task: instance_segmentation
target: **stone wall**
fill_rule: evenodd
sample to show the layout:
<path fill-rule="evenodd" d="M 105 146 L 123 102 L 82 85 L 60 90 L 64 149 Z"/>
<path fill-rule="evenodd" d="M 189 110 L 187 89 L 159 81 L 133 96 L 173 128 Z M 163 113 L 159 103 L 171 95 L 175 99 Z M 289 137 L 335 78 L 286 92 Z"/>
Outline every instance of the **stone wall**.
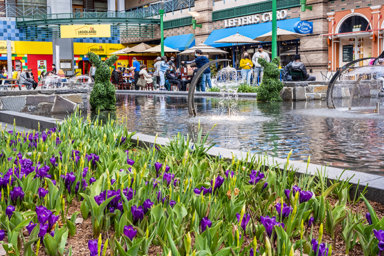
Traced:
<path fill-rule="evenodd" d="M 37 94 L 35 95 L 5 96 L 0 97 L 0 110 L 14 111 L 40 115 L 63 114 L 69 114 L 74 112 L 77 108 L 81 110 L 88 110 L 88 94 L 67 94 L 57 95 L 53 94 L 51 95 Z"/>

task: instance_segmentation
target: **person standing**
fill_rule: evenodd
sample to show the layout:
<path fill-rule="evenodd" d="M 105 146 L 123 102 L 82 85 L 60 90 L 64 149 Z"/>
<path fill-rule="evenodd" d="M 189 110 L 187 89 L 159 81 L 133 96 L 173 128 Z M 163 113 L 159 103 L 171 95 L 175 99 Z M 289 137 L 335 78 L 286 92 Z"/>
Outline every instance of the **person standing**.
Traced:
<path fill-rule="evenodd" d="M 241 70 L 242 80 L 243 84 L 246 81 L 249 86 L 250 84 L 251 74 L 252 66 L 253 68 L 253 63 L 250 58 L 248 52 L 244 52 L 243 57 L 240 61 L 240 66 Z"/>
<path fill-rule="evenodd" d="M 93 79 L 94 81 L 95 77 L 96 67 L 92 64 L 90 69 L 89 72 L 89 77 L 90 75 Z"/>
<path fill-rule="evenodd" d="M 161 57 L 158 56 L 155 60 L 154 67 L 155 70 L 153 75 L 154 77 L 155 86 L 158 87 L 160 82 L 160 76 L 159 74 L 161 62 Z"/>
<path fill-rule="evenodd" d="M 58 73 L 57 72 L 55 64 L 52 64 L 52 69 L 51 73 L 54 74 Z"/>
<path fill-rule="evenodd" d="M 209 88 L 212 88 L 211 76 L 211 72 L 210 67 L 209 67 L 205 69 L 202 76 L 200 86 L 195 89 L 198 91 L 202 90 L 201 91 L 205 92 L 205 85 L 208 84 Z M 207 57 L 202 55 L 202 51 L 200 49 L 196 49 L 198 50 L 195 50 L 195 60 L 187 62 L 183 62 L 188 64 L 195 63 L 197 68 L 199 69 L 203 66 L 209 62 L 209 60 Z"/>
<path fill-rule="evenodd" d="M 259 58 L 262 58 L 268 62 L 270 62 L 270 58 L 268 53 L 265 52 L 262 45 L 259 45 L 258 47 L 258 51 L 255 52 L 252 58 L 252 61 L 254 65 L 254 78 L 253 83 L 254 85 L 259 84 L 261 83 L 263 74 L 263 66 L 262 68 L 258 61 Z"/>
<path fill-rule="evenodd" d="M 161 61 L 160 64 L 159 74 L 160 78 L 160 90 L 165 90 L 165 74 L 170 67 L 169 66 L 167 63 L 167 57 L 165 56 L 163 56 Z"/>
<path fill-rule="evenodd" d="M 140 66 L 140 62 L 135 58 L 137 57 L 133 57 L 133 62 L 132 64 L 135 69 L 134 71 L 135 73 L 134 81 L 135 79 L 134 85 L 135 83 L 135 89 L 137 89 L 139 88 L 136 88 L 136 84 L 139 78 Z"/>

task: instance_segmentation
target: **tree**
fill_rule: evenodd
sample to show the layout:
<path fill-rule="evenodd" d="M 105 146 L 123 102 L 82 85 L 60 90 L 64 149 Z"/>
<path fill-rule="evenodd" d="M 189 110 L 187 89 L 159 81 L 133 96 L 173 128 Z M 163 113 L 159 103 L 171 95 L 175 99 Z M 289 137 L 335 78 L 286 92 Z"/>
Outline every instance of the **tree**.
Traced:
<path fill-rule="evenodd" d="M 280 92 L 283 88 L 283 84 L 280 80 L 280 72 L 278 68 L 280 62 L 279 58 L 274 58 L 271 63 L 268 62 L 261 58 L 257 60 L 264 69 L 264 72 L 262 82 L 257 92 L 257 99 L 261 101 L 271 102 L 276 101 L 281 101 Z"/>
<path fill-rule="evenodd" d="M 90 97 L 90 101 L 91 109 L 96 111 L 111 110 L 115 110 L 116 106 L 116 102 L 115 89 L 114 85 L 110 82 L 111 74 L 110 67 L 113 67 L 114 63 L 116 62 L 118 58 L 116 55 L 112 55 L 111 57 L 104 61 L 104 62 L 100 60 L 99 56 L 89 51 L 88 55 L 90 62 L 96 67 L 95 78 L 95 83 L 92 91 Z"/>

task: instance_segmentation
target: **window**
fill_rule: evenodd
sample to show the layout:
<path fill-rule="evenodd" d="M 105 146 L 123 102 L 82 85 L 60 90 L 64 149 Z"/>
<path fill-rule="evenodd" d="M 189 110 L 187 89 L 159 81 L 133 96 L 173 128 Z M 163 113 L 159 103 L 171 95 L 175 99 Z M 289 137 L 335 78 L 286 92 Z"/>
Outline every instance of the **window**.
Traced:
<path fill-rule="evenodd" d="M 339 33 L 357 32 L 360 31 L 367 31 L 371 30 L 371 28 L 368 22 L 364 17 L 359 16 L 355 15 L 357 16 L 352 16 L 346 19 L 341 25 L 339 31 Z"/>

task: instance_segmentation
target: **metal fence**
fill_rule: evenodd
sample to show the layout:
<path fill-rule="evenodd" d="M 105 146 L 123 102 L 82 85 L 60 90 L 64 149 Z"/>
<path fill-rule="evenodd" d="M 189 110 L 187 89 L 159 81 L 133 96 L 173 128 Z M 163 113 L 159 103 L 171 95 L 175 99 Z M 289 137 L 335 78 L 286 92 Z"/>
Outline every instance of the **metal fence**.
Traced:
<path fill-rule="evenodd" d="M 130 13 L 135 17 L 140 18 L 153 17 L 158 15 L 160 9 L 163 9 L 165 13 L 169 13 L 185 9 L 189 9 L 190 10 L 195 4 L 195 0 L 167 0 L 169 1 L 165 1 L 162 3 L 157 3 L 148 5 L 132 9 L 126 11 Z"/>
<path fill-rule="evenodd" d="M 39 5 L 33 4 L 35 5 L 29 4 L 3 4 L 1 5 L 0 6 L 0 17 L 20 17 L 24 16 L 25 17 L 39 15 L 47 15 L 47 13 L 50 13 L 50 9 L 48 6 L 44 5 Z"/>

